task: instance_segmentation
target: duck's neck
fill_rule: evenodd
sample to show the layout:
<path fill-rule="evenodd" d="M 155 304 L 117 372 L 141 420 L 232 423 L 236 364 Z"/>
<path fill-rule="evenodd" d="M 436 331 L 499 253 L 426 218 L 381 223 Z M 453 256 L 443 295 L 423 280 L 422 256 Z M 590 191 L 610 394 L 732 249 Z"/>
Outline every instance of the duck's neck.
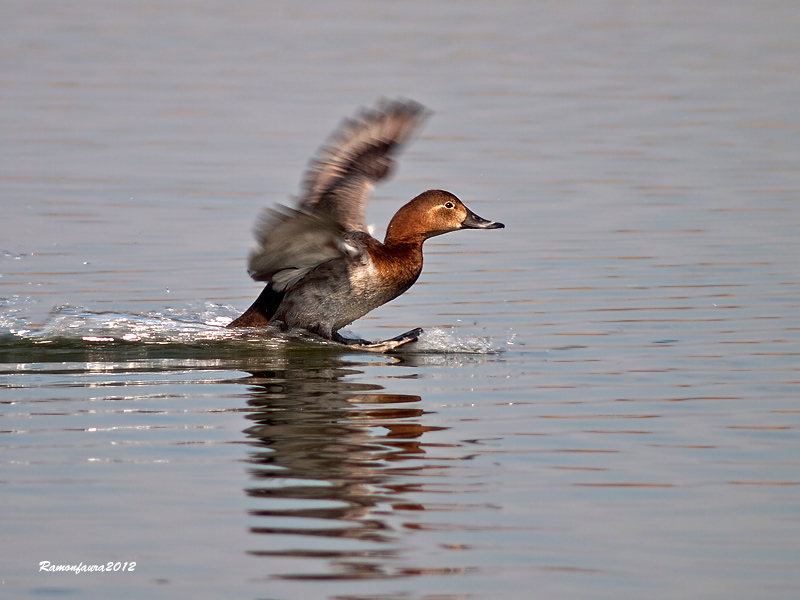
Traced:
<path fill-rule="evenodd" d="M 379 274 L 382 279 L 406 290 L 412 285 L 420 275 L 423 265 L 422 240 L 394 240 L 388 237 L 383 244 L 375 248 L 371 252 L 374 264 Z"/>

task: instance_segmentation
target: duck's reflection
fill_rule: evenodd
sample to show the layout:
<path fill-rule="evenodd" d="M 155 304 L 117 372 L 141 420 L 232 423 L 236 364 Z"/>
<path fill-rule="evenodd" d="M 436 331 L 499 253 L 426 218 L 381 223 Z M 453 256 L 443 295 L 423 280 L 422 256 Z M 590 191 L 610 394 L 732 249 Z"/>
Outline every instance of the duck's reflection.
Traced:
<path fill-rule="evenodd" d="M 300 572 L 275 575 L 284 578 L 371 578 L 394 575 L 380 562 L 397 554 L 396 537 L 387 520 L 396 506 L 408 511 L 413 506 L 401 496 L 406 486 L 402 480 L 422 468 L 421 463 L 398 465 L 399 461 L 422 458 L 421 437 L 432 428 L 423 425 L 419 396 L 385 393 L 382 387 L 349 381 L 347 377 L 360 372 L 343 366 L 306 367 L 254 372 L 246 381 L 251 386 L 248 404 L 254 411 L 246 416 L 255 423 L 244 432 L 253 440 L 255 449 L 251 454 L 253 486 L 245 491 L 259 502 L 251 514 L 259 518 L 251 532 L 265 535 L 251 554 L 274 557 L 324 559 L 326 568 L 310 564 Z"/>

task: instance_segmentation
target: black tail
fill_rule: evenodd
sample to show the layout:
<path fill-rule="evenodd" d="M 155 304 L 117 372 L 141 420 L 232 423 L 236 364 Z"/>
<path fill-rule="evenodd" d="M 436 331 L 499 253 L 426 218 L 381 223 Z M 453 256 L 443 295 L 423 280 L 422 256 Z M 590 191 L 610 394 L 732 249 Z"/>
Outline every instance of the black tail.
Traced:
<path fill-rule="evenodd" d="M 285 292 L 278 292 L 274 291 L 270 282 L 264 289 L 252 305 L 240 316 L 229 324 L 227 328 L 252 327 L 263 327 L 267 326 L 284 298 Z"/>

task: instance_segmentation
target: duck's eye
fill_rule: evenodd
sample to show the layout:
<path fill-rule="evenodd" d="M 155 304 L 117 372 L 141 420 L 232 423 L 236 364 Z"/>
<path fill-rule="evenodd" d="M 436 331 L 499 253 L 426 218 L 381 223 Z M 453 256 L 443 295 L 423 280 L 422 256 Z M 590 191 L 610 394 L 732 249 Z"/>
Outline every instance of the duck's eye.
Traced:
<path fill-rule="evenodd" d="M 454 203 L 450 201 L 446 201 L 448 202 L 445 202 L 444 207 L 448 209 L 453 209 L 454 207 Z"/>

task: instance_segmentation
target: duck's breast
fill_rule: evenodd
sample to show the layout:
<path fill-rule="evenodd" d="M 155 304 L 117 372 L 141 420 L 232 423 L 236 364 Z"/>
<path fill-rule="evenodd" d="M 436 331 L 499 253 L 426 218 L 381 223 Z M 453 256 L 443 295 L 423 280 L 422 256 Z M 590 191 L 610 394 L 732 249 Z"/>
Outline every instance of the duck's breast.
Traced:
<path fill-rule="evenodd" d="M 384 254 L 377 252 L 379 259 L 375 260 L 375 248 L 380 248 L 380 243 L 364 233 L 352 232 L 347 235 L 347 242 L 359 250 L 352 255 L 331 260 L 318 266 L 308 273 L 288 291 L 274 318 L 290 328 L 303 328 L 328 338 L 336 331 L 401 294 L 411 286 L 419 273 L 404 269 L 388 269 Z M 397 275 L 408 271 L 404 276 Z"/>

